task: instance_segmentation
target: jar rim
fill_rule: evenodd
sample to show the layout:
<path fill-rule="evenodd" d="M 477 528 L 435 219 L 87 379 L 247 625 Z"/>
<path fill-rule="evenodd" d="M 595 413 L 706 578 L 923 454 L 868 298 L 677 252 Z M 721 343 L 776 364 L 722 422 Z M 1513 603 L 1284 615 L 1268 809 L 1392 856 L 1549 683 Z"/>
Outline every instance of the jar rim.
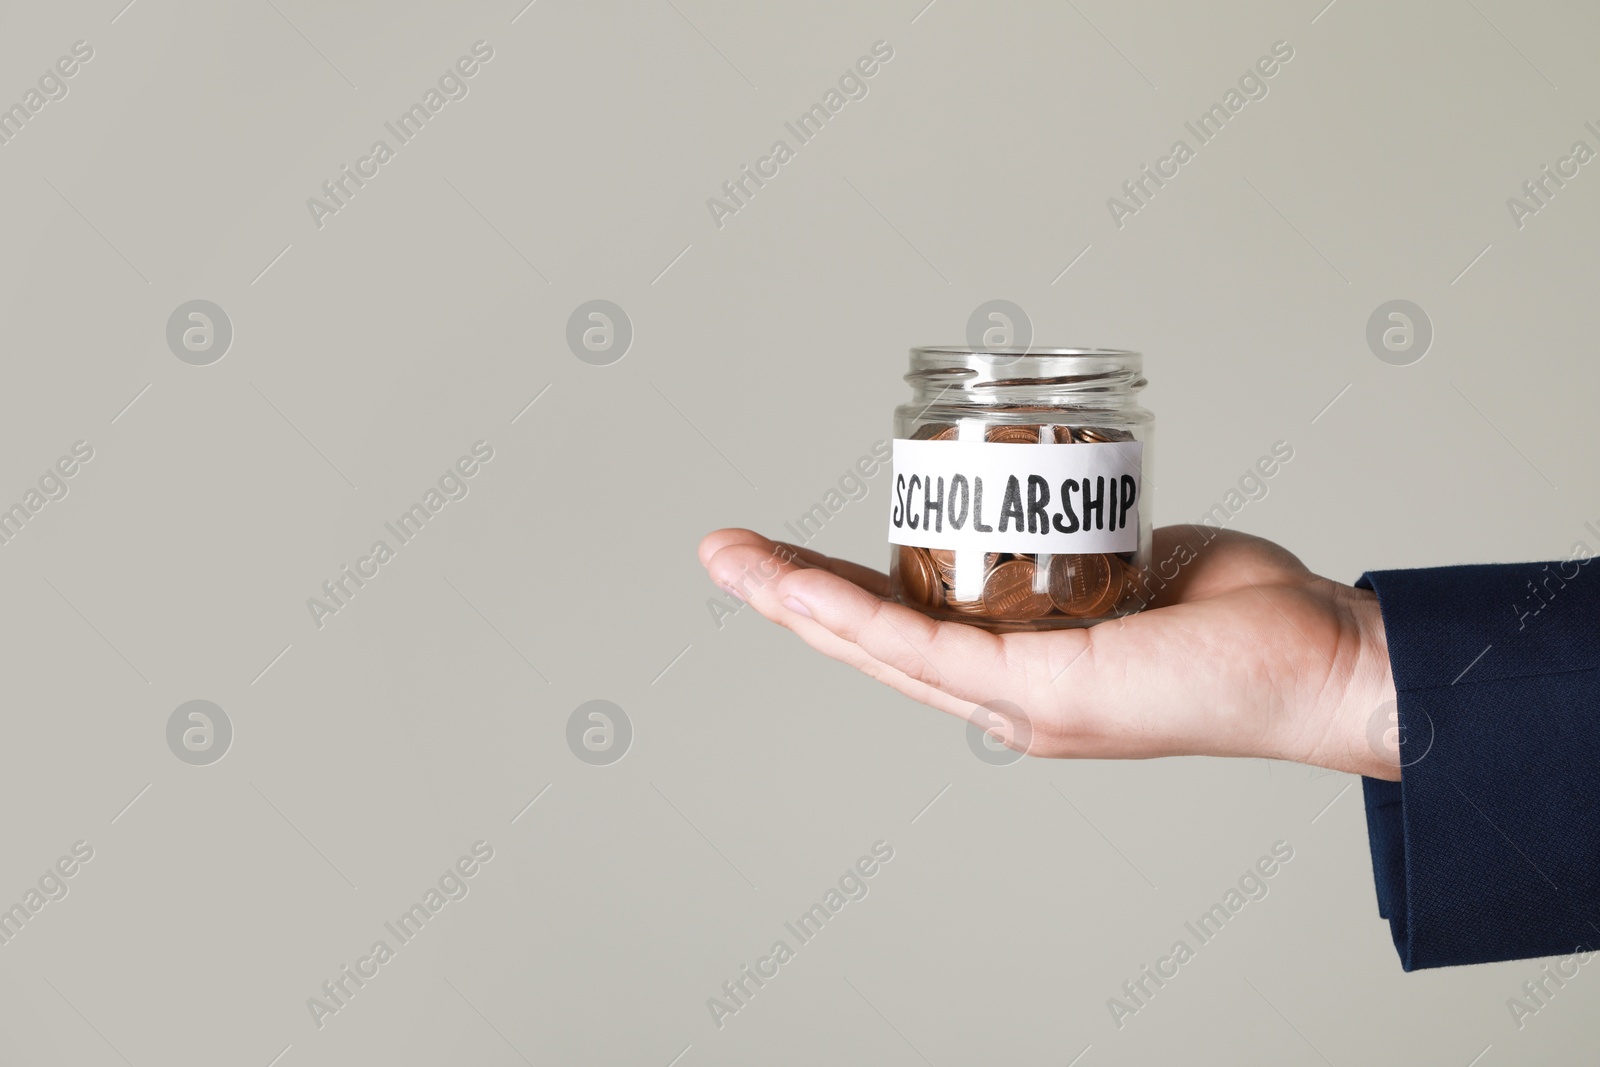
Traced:
<path fill-rule="evenodd" d="M 1029 394 L 1069 396 L 1082 405 L 1097 396 L 1109 402 L 1123 403 L 1147 384 L 1143 374 L 1143 355 L 1137 351 L 1105 348 L 1040 348 L 1017 346 L 985 349 L 980 346 L 930 346 L 913 348 L 905 380 L 923 392 L 937 390 L 940 397 L 955 389 L 966 402 L 1001 404 Z"/>
<path fill-rule="evenodd" d="M 1143 386 L 1143 354 L 1134 350 L 1103 348 L 1043 348 L 1027 346 L 994 347 L 946 345 L 919 347 L 911 349 L 909 381 L 961 379 L 968 386 L 995 386 L 1041 379 L 1124 382 L 1134 389 Z"/>
<path fill-rule="evenodd" d="M 986 347 L 953 345 L 915 346 L 911 351 L 913 356 L 943 357 L 950 356 L 985 356 L 1003 358 L 1031 357 L 1036 358 L 1116 358 L 1139 357 L 1143 354 L 1134 350 L 1094 347 L 1077 348 L 1031 347 Z"/>

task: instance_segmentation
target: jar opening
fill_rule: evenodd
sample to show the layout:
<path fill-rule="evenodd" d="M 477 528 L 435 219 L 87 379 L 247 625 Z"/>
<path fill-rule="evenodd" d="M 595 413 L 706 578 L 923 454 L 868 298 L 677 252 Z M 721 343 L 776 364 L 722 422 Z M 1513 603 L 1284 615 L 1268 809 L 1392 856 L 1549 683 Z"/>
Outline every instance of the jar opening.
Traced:
<path fill-rule="evenodd" d="M 987 393 L 1050 390 L 1080 396 L 1097 393 L 1127 395 L 1142 388 L 1146 383 L 1142 371 L 1143 355 L 1137 351 L 1106 348 L 1005 348 L 987 349 L 968 346 L 929 346 L 913 348 L 906 380 L 919 389 L 956 390 L 974 399 Z"/>
<path fill-rule="evenodd" d="M 911 349 L 914 363 L 920 357 L 937 358 L 951 356 L 957 357 L 976 356 L 1011 359 L 1024 357 L 1047 358 L 1131 358 L 1137 361 L 1141 359 L 1141 353 L 1130 350 L 1092 347 L 1086 348 L 1045 348 L 1039 347 L 1017 348 L 1004 347 L 992 348 L 982 348 L 967 346 L 922 346 Z"/>

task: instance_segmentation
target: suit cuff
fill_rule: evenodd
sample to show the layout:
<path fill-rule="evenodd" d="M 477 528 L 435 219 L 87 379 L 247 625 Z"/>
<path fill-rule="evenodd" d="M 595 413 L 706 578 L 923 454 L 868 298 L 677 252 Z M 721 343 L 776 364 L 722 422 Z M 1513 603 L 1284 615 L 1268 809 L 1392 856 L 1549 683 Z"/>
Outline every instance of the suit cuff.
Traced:
<path fill-rule="evenodd" d="M 1522 564 L 1369 572 L 1357 584 L 1378 593 L 1396 685 L 1402 781 L 1363 780 L 1379 915 L 1387 919 L 1404 970 L 1563 954 L 1600 944 L 1600 717 L 1600 594 L 1600 567 L 1567 564 Z M 1530 599 L 1531 588 L 1553 589 L 1551 575 L 1562 584 L 1550 598 Z"/>

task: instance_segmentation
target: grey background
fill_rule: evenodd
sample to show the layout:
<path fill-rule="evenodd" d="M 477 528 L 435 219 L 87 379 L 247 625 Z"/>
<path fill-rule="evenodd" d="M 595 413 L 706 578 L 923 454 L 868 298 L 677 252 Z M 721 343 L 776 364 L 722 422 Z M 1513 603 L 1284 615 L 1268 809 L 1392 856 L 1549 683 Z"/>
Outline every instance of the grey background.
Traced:
<path fill-rule="evenodd" d="M 1352 778 L 1263 760 L 982 764 L 954 721 L 881 689 L 746 612 L 717 627 L 694 543 L 719 524 L 779 529 L 815 505 L 888 428 L 910 345 L 958 341 L 975 306 L 1000 297 L 1027 309 L 1039 343 L 1124 345 L 1147 352 L 1157 522 L 1195 520 L 1281 439 L 1296 456 L 1232 525 L 1283 541 L 1320 572 L 1350 581 L 1368 567 L 1565 556 L 1600 515 L 1590 433 L 1598 177 L 1591 164 L 1520 230 L 1504 203 L 1600 119 L 1595 10 L 1573 2 L 1022 4 L 818 2 L 781 8 L 706 0 L 419 4 L 115 1 L 7 7 L 0 15 L 0 100 L 11 103 L 80 38 L 96 55 L 0 154 L 5 216 L 0 495 L 9 507 L 78 439 L 96 455 L 0 554 L 5 750 L 0 898 L 14 902 L 78 839 L 96 854 L 0 954 L 0 1062 L 33 1064 L 640 1063 L 1547 1063 L 1583 1057 L 1600 988 L 1587 969 L 1519 1032 L 1507 1008 L 1535 961 L 1404 976 L 1375 905 L 1359 789 Z M 1105 1004 L 1280 838 L 1297 850 L 1270 887 L 1119 1031 Z M 481 438 L 496 450 L 469 487 L 319 631 L 305 603 Z M 720 1031 L 705 1003 L 881 838 L 894 861 Z M 881 39 L 896 50 L 869 87 L 719 231 L 704 204 Z M 321 230 L 304 203 L 481 38 L 495 58 Z M 496 858 L 320 1030 L 305 1003 L 481 838 Z M 1144 209 L 1117 229 L 1105 204 L 1280 39 L 1296 56 Z M 592 298 L 625 307 L 635 338 L 620 363 L 592 367 L 566 349 L 567 316 Z M 566 748 L 567 716 L 589 699 L 614 700 L 636 731 L 626 759 L 591 767 Z M 193 298 L 224 307 L 235 333 L 225 359 L 191 367 L 166 348 L 167 316 Z M 1392 367 L 1366 347 L 1367 316 L 1393 298 L 1425 308 L 1435 340 L 1420 363 Z M 218 703 L 235 730 L 225 759 L 194 767 L 167 749 L 167 717 L 194 698 Z M 812 542 L 834 555 L 884 560 L 882 475 Z"/>

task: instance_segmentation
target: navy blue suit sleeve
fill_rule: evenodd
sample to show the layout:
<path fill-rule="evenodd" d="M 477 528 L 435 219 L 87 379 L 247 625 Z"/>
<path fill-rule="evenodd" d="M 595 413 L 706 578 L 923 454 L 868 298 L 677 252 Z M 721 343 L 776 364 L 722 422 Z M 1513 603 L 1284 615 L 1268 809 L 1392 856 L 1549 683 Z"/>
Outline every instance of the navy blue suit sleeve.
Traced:
<path fill-rule="evenodd" d="M 1402 777 L 1399 783 L 1363 779 L 1379 914 L 1388 919 L 1404 970 L 1572 953 L 1600 946 L 1600 562 L 1571 560 L 1559 563 L 1467 566 L 1370 572 L 1357 584 L 1377 592 L 1396 686 Z"/>

